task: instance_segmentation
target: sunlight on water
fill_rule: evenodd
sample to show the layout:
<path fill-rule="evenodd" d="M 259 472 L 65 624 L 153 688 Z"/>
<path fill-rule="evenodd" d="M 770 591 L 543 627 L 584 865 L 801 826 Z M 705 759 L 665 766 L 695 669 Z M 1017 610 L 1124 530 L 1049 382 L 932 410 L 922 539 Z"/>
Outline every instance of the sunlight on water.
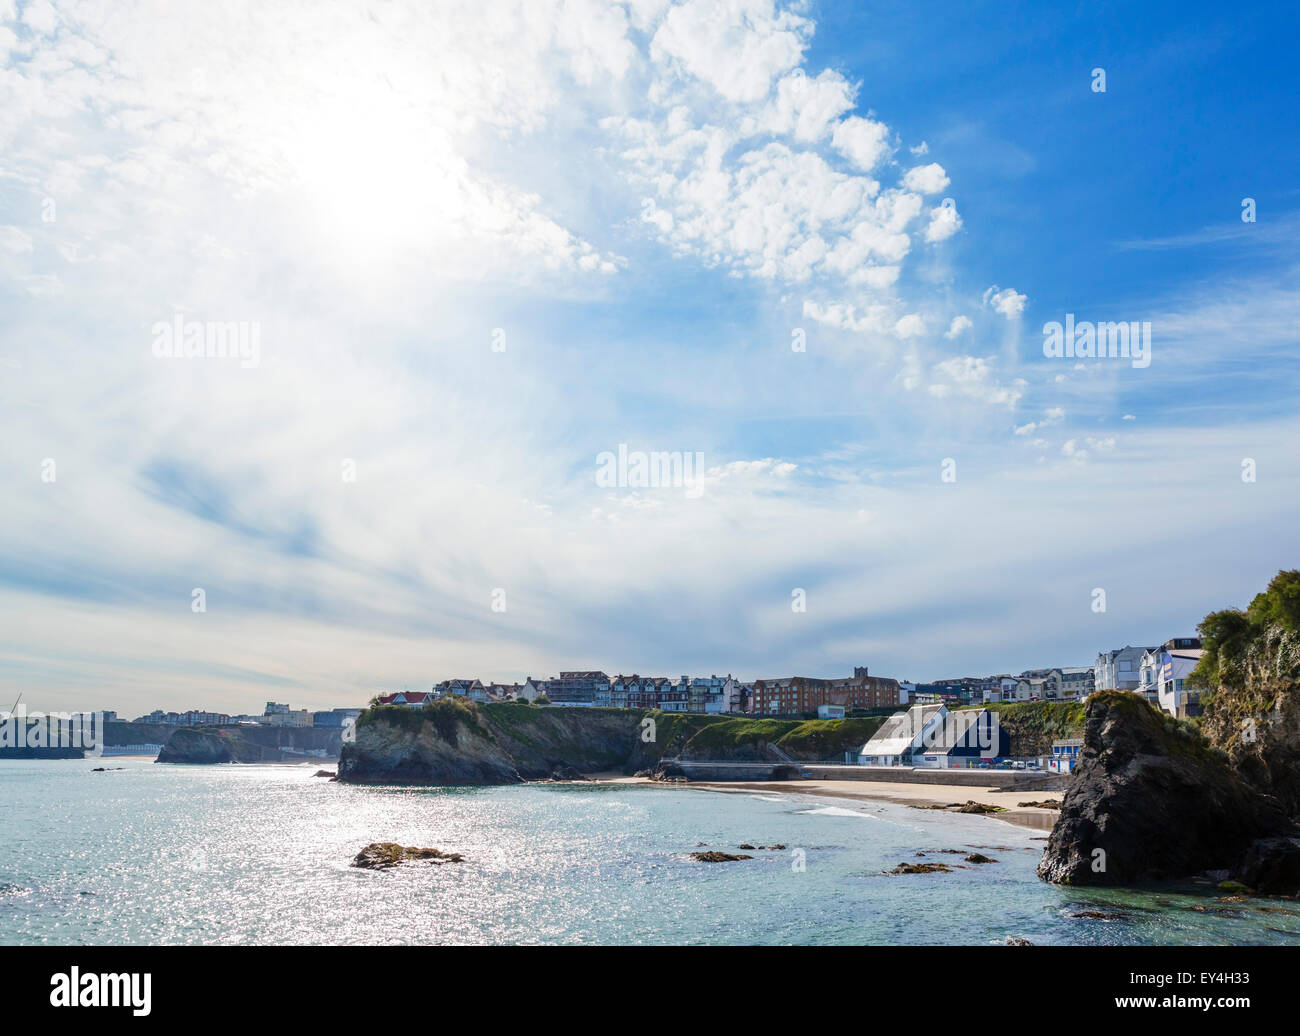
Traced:
<path fill-rule="evenodd" d="M 1060 890 L 1035 878 L 1043 834 L 982 817 L 942 814 L 885 804 L 837 806 L 807 796 L 726 794 L 676 787 L 552 785 L 472 789 L 357 788 L 312 777 L 315 766 L 182 767 L 113 759 L 124 771 L 90 772 L 98 761 L 0 761 L 4 824 L 0 839 L 0 943 L 293 943 L 297 944 L 626 943 L 991 943 L 1016 934 L 1037 943 L 1300 943 L 1300 909 L 1286 900 L 1221 901 L 1209 890 L 1137 892 Z M 385 873 L 348 866 L 365 843 L 385 840 L 464 853 L 464 864 L 407 864 Z M 688 856 L 702 847 L 735 852 L 740 844 L 787 846 L 783 851 L 756 849 L 748 861 L 707 865 Z M 888 868 L 922 859 L 961 868 L 949 874 L 886 876 Z M 935 849 L 976 849 L 999 862 L 976 867 Z M 1070 917 L 1088 909 L 1112 919 Z"/>

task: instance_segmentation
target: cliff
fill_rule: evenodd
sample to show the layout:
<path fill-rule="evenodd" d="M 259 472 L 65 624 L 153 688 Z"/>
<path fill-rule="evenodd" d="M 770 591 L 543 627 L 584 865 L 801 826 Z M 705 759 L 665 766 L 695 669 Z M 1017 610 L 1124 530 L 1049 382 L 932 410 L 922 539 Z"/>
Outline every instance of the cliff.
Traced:
<path fill-rule="evenodd" d="M 338 756 L 342 731 L 316 728 L 283 728 L 240 725 L 170 728 L 156 761 L 167 763 L 206 764 L 236 762 L 245 763 L 287 762 Z M 325 755 L 306 755 L 310 751 L 314 753 L 323 751 Z"/>
<path fill-rule="evenodd" d="M 1054 883 L 1082 885 L 1125 885 L 1147 880 L 1174 879 L 1209 870 L 1236 870 L 1256 839 L 1290 834 L 1295 828 L 1278 802 L 1251 787 L 1233 769 L 1226 754 L 1212 747 L 1190 724 L 1161 714 L 1136 693 L 1109 691 L 1096 693 L 1088 700 L 1082 752 L 1038 870 L 1039 876 Z"/>
<path fill-rule="evenodd" d="M 474 704 L 462 699 L 447 699 L 421 709 L 382 707 L 368 709 L 357 722 L 355 741 L 342 747 L 338 779 L 357 783 L 500 784 L 578 773 L 617 772 L 628 774 L 657 769 L 665 758 L 772 762 L 769 745 L 774 744 L 796 760 L 842 759 L 845 747 L 860 748 L 884 718 L 820 721 L 753 720 L 718 716 L 621 709 L 541 707 L 515 703 Z"/>
<path fill-rule="evenodd" d="M 447 699 L 418 710 L 388 706 L 368 709 L 356 722 L 355 740 L 342 746 L 338 772 L 339 781 L 361 783 L 407 783 L 441 785 L 502 784 L 549 777 L 557 771 L 595 772 L 624 769 L 635 749 L 642 712 L 629 710 L 541 708 L 524 704 L 504 703 L 479 706 L 462 699 Z"/>
<path fill-rule="evenodd" d="M 1220 667 L 1218 686 L 1205 700 L 1202 729 L 1213 744 L 1222 747 L 1241 776 L 1259 790 L 1275 796 L 1292 815 L 1300 815 L 1300 636 L 1279 625 L 1270 625 L 1242 645 L 1239 654 Z"/>

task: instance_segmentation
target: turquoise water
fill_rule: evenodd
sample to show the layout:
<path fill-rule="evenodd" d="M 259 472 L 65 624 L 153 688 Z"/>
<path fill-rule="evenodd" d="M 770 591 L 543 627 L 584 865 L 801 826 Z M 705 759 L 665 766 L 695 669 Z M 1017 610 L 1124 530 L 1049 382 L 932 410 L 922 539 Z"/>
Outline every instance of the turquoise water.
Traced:
<path fill-rule="evenodd" d="M 0 761 L 0 944 L 121 944 L 463 944 L 467 943 L 984 944 L 1018 934 L 1038 944 L 1300 943 L 1300 904 L 1278 900 L 1220 903 L 1209 890 L 1136 894 L 1061 890 L 1034 876 L 1044 834 L 995 820 L 797 794 L 721 793 L 677 787 L 550 785 L 473 789 L 394 789 L 344 786 L 311 776 L 317 766 L 184 767 L 106 760 Z M 462 852 L 462 865 L 408 864 L 386 873 L 348 867 L 361 846 L 380 839 Z M 880 873 L 926 849 L 972 847 L 1000 862 L 942 875 L 889 876 Z M 787 851 L 755 851 L 753 861 L 706 865 L 686 858 L 700 844 L 734 852 L 739 843 L 788 845 Z M 1124 917 L 1100 922 L 1066 915 L 1093 908 Z M 805 851 L 806 868 L 795 869 L 795 848 Z M 928 860 L 951 863 L 961 856 L 931 855 Z M 94 774 L 97 765 L 126 769 Z"/>

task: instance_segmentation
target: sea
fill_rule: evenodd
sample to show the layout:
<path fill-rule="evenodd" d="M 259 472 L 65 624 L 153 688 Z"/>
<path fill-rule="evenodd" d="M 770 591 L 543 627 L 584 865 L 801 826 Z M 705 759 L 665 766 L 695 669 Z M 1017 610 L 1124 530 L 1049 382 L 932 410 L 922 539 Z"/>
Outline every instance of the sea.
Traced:
<path fill-rule="evenodd" d="M 1036 944 L 1300 944 L 1300 902 L 1272 899 L 1225 900 L 1209 885 L 1124 891 L 1055 888 L 1034 876 L 1047 833 L 988 818 L 790 792 L 714 791 L 685 786 L 578 783 L 475 788 L 398 788 L 344 785 L 313 776 L 319 765 L 177 766 L 134 757 L 54 761 L 0 760 L 0 944 L 290 944 L 294 945 L 635 944 L 982 945 L 1019 937 Z M 385 872 L 349 866 L 360 848 L 378 840 L 462 853 L 462 864 L 407 863 Z M 947 863 L 952 872 L 892 876 L 887 870 L 909 862 Z M 698 863 L 689 854 L 706 850 L 749 854 L 751 860 Z M 996 860 L 986 865 L 963 862 L 974 851 Z"/>

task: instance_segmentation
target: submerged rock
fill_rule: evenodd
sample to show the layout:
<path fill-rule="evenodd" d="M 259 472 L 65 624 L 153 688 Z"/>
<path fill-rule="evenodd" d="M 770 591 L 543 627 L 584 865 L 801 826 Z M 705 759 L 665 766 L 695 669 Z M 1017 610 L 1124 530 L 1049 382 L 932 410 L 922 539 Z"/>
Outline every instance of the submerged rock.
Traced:
<path fill-rule="evenodd" d="M 752 859 L 750 855 L 740 854 L 733 854 L 717 851 L 704 851 L 702 852 L 693 852 L 689 855 L 694 861 L 712 863 L 729 862 Z"/>
<path fill-rule="evenodd" d="M 1030 941 L 1022 937 L 1014 936 L 1007 936 L 1004 941 L 1004 945 L 1013 946 L 1030 946 L 1035 945 Z"/>
<path fill-rule="evenodd" d="M 1083 750 L 1037 872 L 1042 879 L 1063 885 L 1124 885 L 1152 879 L 1172 879 L 1217 868 L 1232 868 L 1255 839 L 1291 833 L 1294 828 L 1275 800 L 1254 790 L 1188 725 L 1164 717 L 1137 694 L 1104 690 L 1088 699 Z"/>
<path fill-rule="evenodd" d="M 388 869 L 406 861 L 427 861 L 437 864 L 463 862 L 463 855 L 456 853 L 450 853 L 434 848 L 407 847 L 391 842 L 376 842 L 368 845 L 361 850 L 352 861 L 351 866 L 366 869 Z"/>
<path fill-rule="evenodd" d="M 952 868 L 944 864 L 932 863 L 913 864 L 908 863 L 902 863 L 885 873 L 894 875 L 913 874 L 952 873 Z"/>
<path fill-rule="evenodd" d="M 997 860 L 986 856 L 977 852 L 968 855 L 963 858 L 965 862 L 976 864 L 988 864 L 998 862 Z"/>

